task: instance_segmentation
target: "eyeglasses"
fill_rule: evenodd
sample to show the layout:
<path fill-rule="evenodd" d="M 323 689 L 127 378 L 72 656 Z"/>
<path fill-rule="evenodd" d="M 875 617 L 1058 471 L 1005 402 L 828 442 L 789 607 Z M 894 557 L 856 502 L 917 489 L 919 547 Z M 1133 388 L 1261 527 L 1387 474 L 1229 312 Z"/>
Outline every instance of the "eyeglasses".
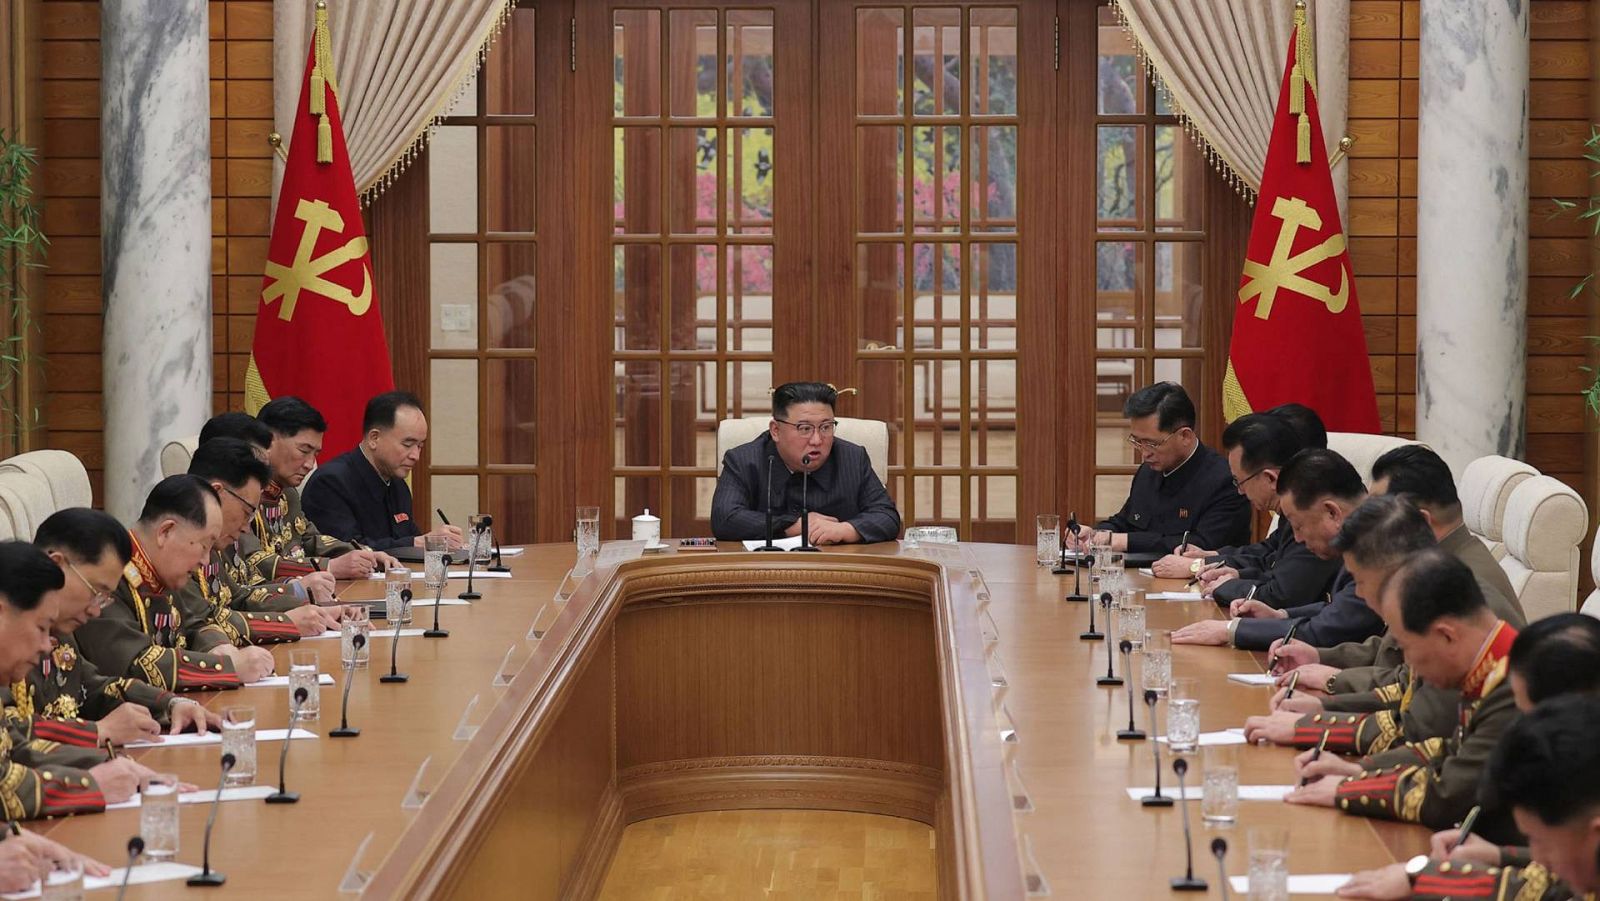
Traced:
<path fill-rule="evenodd" d="M 259 505 L 250 503 L 234 491 L 225 485 L 220 485 L 223 491 L 241 503 L 247 509 L 247 516 L 254 516 Z"/>
<path fill-rule="evenodd" d="M 1235 478 L 1231 480 L 1235 489 L 1239 489 L 1253 479 L 1268 471 L 1269 467 L 1259 470 L 1243 480 Z"/>
<path fill-rule="evenodd" d="M 824 436 L 833 436 L 837 423 L 833 420 L 826 421 L 819 424 L 805 423 L 796 423 L 780 419 L 774 420 L 793 427 L 800 436 L 808 438 L 819 431 Z"/>
<path fill-rule="evenodd" d="M 1152 453 L 1158 450 L 1179 433 L 1174 431 L 1158 442 L 1138 438 L 1132 435 L 1128 436 L 1127 440 L 1130 445 L 1139 450 L 1148 453 Z"/>
<path fill-rule="evenodd" d="M 98 588 L 85 577 L 71 561 L 64 561 L 66 565 L 83 583 L 90 591 L 93 599 L 98 609 L 102 610 L 116 600 L 115 590 L 110 589 Z"/>

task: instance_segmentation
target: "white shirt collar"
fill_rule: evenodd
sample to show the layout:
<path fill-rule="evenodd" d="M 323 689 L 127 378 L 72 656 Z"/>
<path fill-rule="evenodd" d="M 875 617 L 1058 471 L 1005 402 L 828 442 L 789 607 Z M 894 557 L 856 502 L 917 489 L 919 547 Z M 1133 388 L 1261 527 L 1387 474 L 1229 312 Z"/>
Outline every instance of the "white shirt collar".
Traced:
<path fill-rule="evenodd" d="M 1186 465 L 1199 449 L 1200 444 L 1197 440 L 1188 457 L 1176 467 L 1171 470 L 1163 472 L 1164 478 L 1174 474 Z"/>

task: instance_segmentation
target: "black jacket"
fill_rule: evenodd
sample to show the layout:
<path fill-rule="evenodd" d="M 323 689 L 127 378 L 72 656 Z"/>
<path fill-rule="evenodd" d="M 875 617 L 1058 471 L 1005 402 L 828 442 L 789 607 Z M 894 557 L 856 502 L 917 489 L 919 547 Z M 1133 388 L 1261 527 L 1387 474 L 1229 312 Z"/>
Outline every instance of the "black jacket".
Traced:
<path fill-rule="evenodd" d="M 404 479 L 391 479 L 386 485 L 358 447 L 341 455 L 320 467 L 309 477 L 301 491 L 302 509 L 321 533 L 376 550 L 414 546 L 414 540 L 421 532 L 414 519 L 412 493 Z"/>
<path fill-rule="evenodd" d="M 1163 474 L 1142 465 L 1133 477 L 1128 498 L 1119 512 L 1098 524 L 1097 528 L 1128 534 L 1127 551 L 1134 553 L 1173 553 L 1187 530 L 1190 543 L 1200 547 L 1218 547 L 1242 544 L 1250 538 L 1251 509 L 1247 499 L 1236 490 L 1226 460 L 1201 443 L 1188 461 L 1171 474 Z"/>
<path fill-rule="evenodd" d="M 808 508 L 853 525 L 863 543 L 894 540 L 902 527 L 899 513 L 871 466 L 869 455 L 862 446 L 836 438 L 828 457 L 810 476 L 805 487 L 801 474 L 788 472 L 769 434 L 763 433 L 758 438 L 727 451 L 713 500 L 711 519 L 713 533 L 719 540 L 756 540 L 765 538 L 766 508 L 761 498 L 766 485 L 769 456 L 778 457 L 772 463 L 771 499 L 775 538 L 801 517 L 803 487 Z"/>

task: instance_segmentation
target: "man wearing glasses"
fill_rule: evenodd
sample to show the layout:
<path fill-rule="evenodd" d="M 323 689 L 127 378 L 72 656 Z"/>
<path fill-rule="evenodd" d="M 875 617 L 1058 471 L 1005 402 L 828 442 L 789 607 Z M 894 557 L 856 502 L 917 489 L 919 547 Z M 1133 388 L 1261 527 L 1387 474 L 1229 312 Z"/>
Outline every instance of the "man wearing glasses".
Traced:
<path fill-rule="evenodd" d="M 1130 420 L 1128 440 L 1142 461 L 1133 478 L 1128 499 L 1116 514 L 1093 527 L 1082 527 L 1077 538 L 1087 540 L 1094 530 L 1110 531 L 1113 550 L 1157 556 L 1178 552 L 1187 535 L 1187 544 L 1207 548 L 1247 544 L 1250 539 L 1250 505 L 1234 486 L 1227 460 L 1201 443 L 1195 431 L 1196 411 L 1184 388 L 1173 382 L 1160 382 L 1133 393 L 1125 403 L 1124 414 Z"/>
<path fill-rule="evenodd" d="M 773 393 L 773 419 L 767 432 L 745 444 L 727 451 L 713 501 L 711 520 L 714 536 L 721 540 L 764 540 L 768 505 L 773 511 L 774 538 L 800 534 L 802 503 L 810 508 L 810 543 L 817 545 L 894 540 L 901 528 L 899 513 L 872 468 L 868 452 L 859 445 L 834 438 L 836 390 L 816 381 L 780 385 Z M 771 467 L 770 494 L 763 500 Z M 809 473 L 804 499 L 802 473 Z"/>

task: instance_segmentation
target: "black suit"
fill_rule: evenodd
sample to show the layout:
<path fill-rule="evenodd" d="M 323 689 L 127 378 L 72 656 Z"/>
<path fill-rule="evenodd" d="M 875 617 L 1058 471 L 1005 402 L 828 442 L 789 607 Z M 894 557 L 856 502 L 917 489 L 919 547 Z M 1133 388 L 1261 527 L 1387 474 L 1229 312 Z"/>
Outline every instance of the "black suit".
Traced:
<path fill-rule="evenodd" d="M 1218 604 L 1224 606 L 1233 600 L 1244 597 L 1255 587 L 1255 599 L 1277 609 L 1301 605 L 1325 596 L 1331 589 L 1333 579 L 1340 569 L 1340 560 L 1322 560 L 1293 538 L 1293 530 L 1286 517 L 1280 516 L 1277 526 L 1265 541 L 1242 548 L 1223 548 L 1216 557 L 1239 571 L 1239 577 L 1217 586 L 1213 595 Z"/>
<path fill-rule="evenodd" d="M 1239 620 L 1234 632 L 1234 646 L 1241 649 L 1263 651 L 1268 649 L 1274 640 L 1285 637 L 1296 619 L 1305 620 L 1295 632 L 1297 638 L 1317 648 L 1329 647 L 1351 641 L 1360 641 L 1383 632 L 1385 622 L 1356 594 L 1354 577 L 1341 566 L 1326 598 L 1286 609 L 1287 619 L 1248 618 Z"/>
<path fill-rule="evenodd" d="M 771 501 L 775 539 L 800 518 L 802 507 L 802 476 L 786 468 L 769 433 L 763 433 L 758 438 L 727 451 L 713 500 L 711 520 L 714 537 L 723 540 L 755 540 L 765 538 L 766 508 L 762 501 L 768 470 L 768 457 L 778 457 L 772 463 Z M 901 523 L 898 511 L 872 468 L 869 456 L 864 447 L 835 437 L 829 456 L 809 477 L 805 500 L 812 512 L 824 513 L 853 526 L 864 543 L 894 540 L 899 534 Z"/>
<path fill-rule="evenodd" d="M 1172 554 L 1187 531 L 1190 543 L 1201 548 L 1242 544 L 1250 538 L 1251 506 L 1233 484 L 1227 461 L 1203 444 L 1198 444 L 1191 457 L 1170 475 L 1143 466 L 1134 474 L 1128 499 L 1118 513 L 1098 524 L 1097 528 L 1127 534 L 1127 552 Z"/>
<path fill-rule="evenodd" d="M 414 519 L 412 495 L 404 479 L 392 479 L 385 483 L 358 447 L 322 465 L 309 477 L 301 491 L 302 509 L 322 534 L 376 550 L 414 546 L 416 537 L 421 533 Z"/>

